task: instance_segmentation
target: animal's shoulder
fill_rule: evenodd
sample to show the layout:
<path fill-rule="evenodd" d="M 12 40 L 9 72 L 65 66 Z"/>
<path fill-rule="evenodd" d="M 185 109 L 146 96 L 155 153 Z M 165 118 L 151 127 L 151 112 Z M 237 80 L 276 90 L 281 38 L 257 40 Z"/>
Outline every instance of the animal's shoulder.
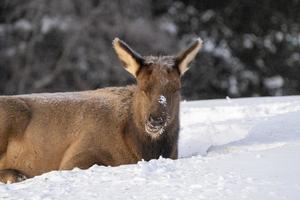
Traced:
<path fill-rule="evenodd" d="M 133 98 L 136 87 L 134 86 L 127 86 L 125 87 L 110 87 L 99 89 L 93 91 L 89 91 L 81 93 L 81 96 L 88 99 L 92 99 L 96 101 L 106 102 L 109 104 L 113 105 L 126 104 L 131 103 L 131 102 Z"/>
<path fill-rule="evenodd" d="M 111 115 L 118 118 L 122 118 L 127 116 L 130 111 L 133 99 L 134 94 L 136 87 L 134 86 L 129 86 L 125 87 L 110 87 L 88 92 L 82 95 L 87 96 L 88 96 L 88 99 L 94 99 L 89 102 L 94 106 L 97 107 L 96 109 L 102 112 L 107 112 L 108 115 Z"/>

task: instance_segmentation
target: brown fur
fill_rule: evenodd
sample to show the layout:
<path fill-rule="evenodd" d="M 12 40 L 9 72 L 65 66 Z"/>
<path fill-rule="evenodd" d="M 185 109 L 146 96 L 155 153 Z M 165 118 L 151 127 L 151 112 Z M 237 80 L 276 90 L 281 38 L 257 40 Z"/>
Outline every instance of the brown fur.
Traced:
<path fill-rule="evenodd" d="M 148 160 L 162 157 L 176 159 L 178 152 L 179 113 L 180 91 L 180 72 L 175 65 L 175 57 L 144 57 L 143 60 L 135 60 L 138 66 L 132 71 L 128 65 L 130 73 L 136 73 L 137 86 L 115 87 L 100 89 L 92 91 L 44 94 L 37 94 L 0 97 L 0 182 L 19 182 L 26 177 L 32 177 L 53 170 L 64 170 L 76 167 L 85 169 L 95 164 L 107 166 L 117 166 L 123 164 L 137 163 L 141 159 Z M 145 125 L 149 120 L 150 116 L 161 117 L 164 123 L 163 133 L 159 134 L 150 134 L 145 131 Z M 167 100 L 167 106 L 156 102 L 159 95 L 164 95 Z M 126 59 L 135 59 L 135 52 L 128 54 L 133 58 L 127 58 L 126 49 L 121 61 L 126 64 Z"/>

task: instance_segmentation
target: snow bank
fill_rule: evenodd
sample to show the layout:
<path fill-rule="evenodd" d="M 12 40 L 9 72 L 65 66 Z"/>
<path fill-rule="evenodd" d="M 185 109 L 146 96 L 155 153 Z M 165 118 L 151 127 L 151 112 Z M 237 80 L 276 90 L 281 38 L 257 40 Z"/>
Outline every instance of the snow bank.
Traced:
<path fill-rule="evenodd" d="M 267 133 L 264 133 L 264 130 L 260 130 L 254 131 L 264 122 L 269 123 L 269 126 L 264 129 L 270 133 L 274 129 L 278 128 L 282 131 L 278 135 L 285 135 L 283 134 L 289 127 L 285 124 L 295 122 L 290 127 L 294 129 L 292 132 L 293 136 L 285 136 L 288 137 L 293 137 L 299 133 L 299 131 L 294 133 L 295 129 L 300 129 L 296 124 L 300 121 L 290 119 L 291 117 L 285 115 L 296 112 L 296 114 L 300 112 L 300 97 L 275 97 L 271 98 L 250 98 L 240 99 L 215 100 L 188 102 L 182 102 L 181 122 L 182 129 L 179 144 L 179 153 L 180 157 L 188 157 L 194 155 L 206 155 L 207 151 L 210 147 L 222 145 L 245 138 L 246 136 L 253 137 L 252 135 L 255 134 L 259 137 L 266 137 Z M 281 127 L 275 121 L 282 120 Z M 261 140 L 257 138 L 255 142 L 259 142 Z"/>
<path fill-rule="evenodd" d="M 87 170 L 75 169 L 71 171 L 51 172 L 20 183 L 8 185 L 0 185 L 0 199 L 157 199 L 255 199 L 265 200 L 270 199 L 300 199 L 300 173 L 299 169 L 300 161 L 300 96 L 289 97 L 234 99 L 187 102 L 182 102 L 181 117 L 182 127 L 179 144 L 179 151 L 180 159 L 176 160 L 165 159 L 153 160 L 149 162 L 140 162 L 134 165 L 126 165 L 118 167 L 108 167 L 94 166 Z"/>

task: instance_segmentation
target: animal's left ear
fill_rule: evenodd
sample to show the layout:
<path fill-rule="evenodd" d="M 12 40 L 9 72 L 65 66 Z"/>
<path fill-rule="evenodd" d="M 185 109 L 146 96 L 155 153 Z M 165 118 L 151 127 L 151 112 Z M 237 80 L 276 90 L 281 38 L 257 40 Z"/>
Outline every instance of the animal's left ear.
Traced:
<path fill-rule="evenodd" d="M 203 41 L 200 39 L 202 38 L 199 38 L 191 44 L 188 48 L 180 53 L 176 58 L 177 67 L 178 67 L 181 77 L 189 68 L 188 66 L 190 63 L 196 56 L 199 51 L 202 47 Z"/>

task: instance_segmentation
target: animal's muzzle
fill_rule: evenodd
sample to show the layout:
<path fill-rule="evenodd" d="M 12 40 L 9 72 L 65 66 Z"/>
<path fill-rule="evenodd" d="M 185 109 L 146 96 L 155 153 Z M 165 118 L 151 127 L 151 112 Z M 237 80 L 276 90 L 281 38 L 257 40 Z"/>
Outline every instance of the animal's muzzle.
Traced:
<path fill-rule="evenodd" d="M 154 117 L 150 115 L 145 125 L 145 128 L 146 132 L 152 135 L 161 134 L 164 132 L 164 128 L 165 128 L 167 124 L 167 120 L 164 118 L 160 116 L 161 117 Z"/>
<path fill-rule="evenodd" d="M 148 121 L 152 126 L 157 127 L 162 127 L 165 123 L 165 122 L 164 118 L 160 116 L 161 117 L 154 117 L 150 115 Z"/>

